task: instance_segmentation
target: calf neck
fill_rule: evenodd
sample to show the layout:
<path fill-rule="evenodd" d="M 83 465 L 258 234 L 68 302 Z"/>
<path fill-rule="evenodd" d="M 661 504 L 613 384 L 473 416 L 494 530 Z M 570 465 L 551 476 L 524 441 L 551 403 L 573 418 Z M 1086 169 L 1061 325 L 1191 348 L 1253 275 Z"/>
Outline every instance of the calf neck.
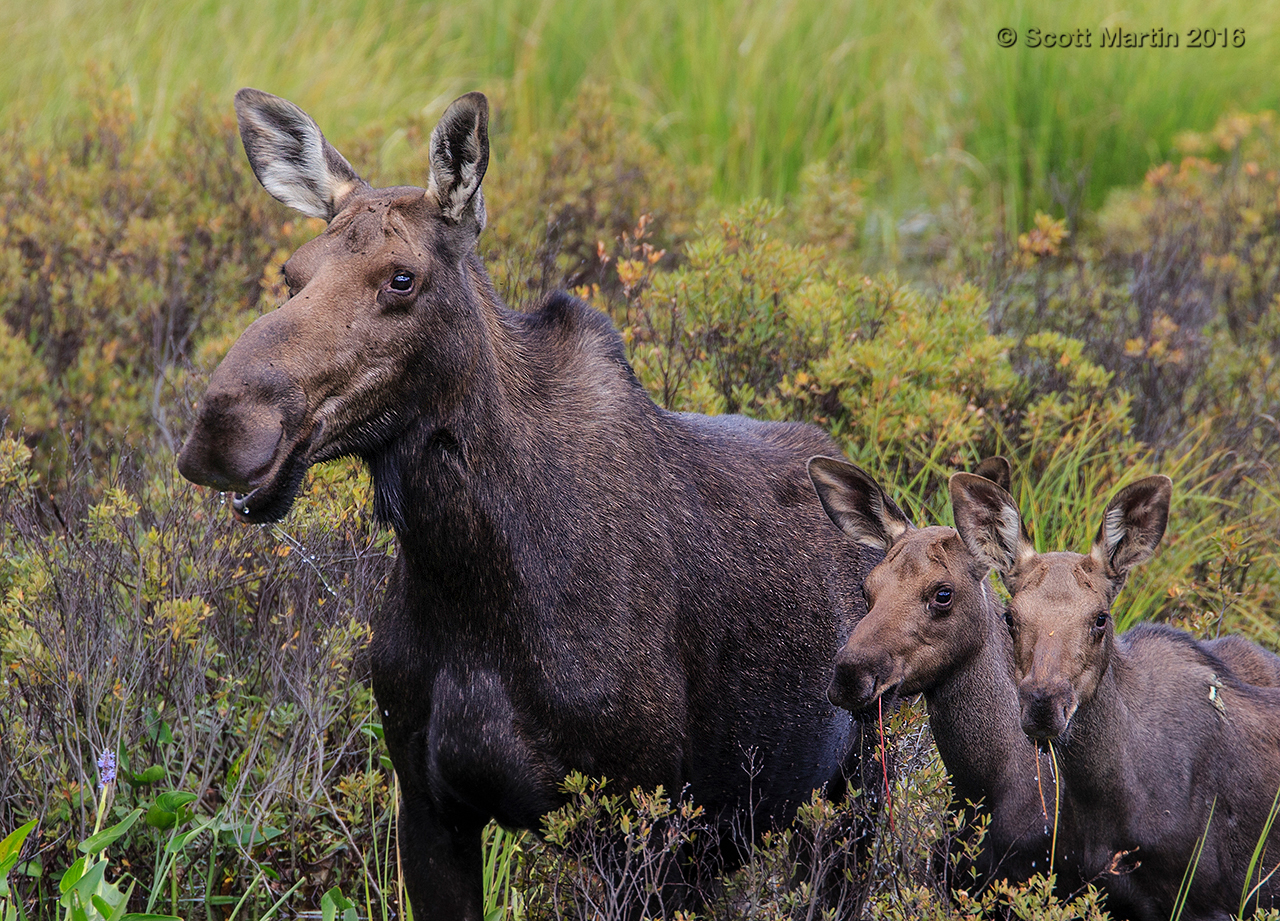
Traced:
<path fill-rule="evenodd" d="M 487 102 L 479 93 L 454 101 L 431 136 L 428 186 L 375 189 L 361 179 L 300 108 L 266 93 L 243 89 L 235 99 L 246 153 L 263 187 L 283 202 L 328 224 L 283 266 L 291 298 L 250 325 L 216 369 L 178 463 L 186 478 L 233 493 L 233 513 L 245 521 L 271 521 L 286 515 L 309 465 L 344 455 L 361 457 L 372 471 L 375 514 L 395 527 L 399 552 L 371 640 L 373 682 L 403 796 L 399 824 L 403 872 L 417 918 L 481 918 L 481 829 L 488 820 L 537 830 L 542 816 L 563 802 L 561 783 L 571 770 L 609 779 L 611 789 L 654 788 L 687 793 L 721 824 L 764 829 L 787 818 L 819 786 L 835 797 L 860 780 L 859 728 L 824 696 L 830 662 L 861 614 L 862 555 L 829 531 L 804 469 L 807 457 L 836 449 L 815 427 L 669 413 L 654 405 L 631 371 L 621 338 L 603 315 L 564 293 L 551 294 L 529 312 L 510 311 L 500 301 L 474 248 L 487 217 L 480 185 L 488 161 Z"/>
<path fill-rule="evenodd" d="M 1269 677 L 1266 654 L 1239 646 L 1200 643 L 1183 631 L 1145 624 L 1117 637 L 1110 610 L 1131 568 L 1153 555 L 1167 523 L 1171 481 L 1157 475 L 1122 489 L 1108 504 L 1091 553 L 1036 553 L 1025 533 L 1016 506 L 1004 491 L 985 489 L 973 499 L 971 544 L 1001 572 L 1012 595 L 1010 609 L 1024 731 L 1042 743 L 1052 743 L 1060 759 L 1064 793 L 1080 829 L 1085 873 L 1098 874 L 1115 915 L 1139 919 L 1171 918 L 1183 879 L 1195 861 L 1181 917 L 1227 919 L 1243 904 L 1247 912 L 1280 904 L 1280 879 L 1273 875 L 1248 901 L 1243 898 L 1280 862 L 1280 824 L 1274 825 L 1266 842 L 1265 863 L 1248 876 L 1250 860 L 1280 785 L 1280 690 L 1246 681 L 1231 668 L 1232 660 L 1245 664 L 1245 676 Z"/>

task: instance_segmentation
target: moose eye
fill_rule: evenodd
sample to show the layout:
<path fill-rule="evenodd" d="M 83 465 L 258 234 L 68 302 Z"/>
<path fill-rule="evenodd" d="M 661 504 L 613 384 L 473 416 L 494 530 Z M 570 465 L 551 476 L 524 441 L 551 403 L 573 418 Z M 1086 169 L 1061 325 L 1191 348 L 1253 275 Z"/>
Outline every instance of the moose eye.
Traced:
<path fill-rule="evenodd" d="M 953 599 L 953 590 L 951 586 L 947 585 L 943 585 L 936 589 L 931 600 L 931 606 L 935 611 L 945 613 L 950 609 Z"/>
<path fill-rule="evenodd" d="M 389 288 L 394 291 L 401 293 L 409 292 L 413 286 L 414 278 L 413 274 L 407 271 L 398 271 L 393 275 L 389 284 Z"/>
<path fill-rule="evenodd" d="M 1012 614 L 1007 609 L 1003 616 L 1006 624 L 1010 631 L 1012 631 L 1016 628 Z"/>
<path fill-rule="evenodd" d="M 1098 614 L 1095 620 L 1094 626 L 1096 630 L 1102 630 L 1106 627 L 1109 615 L 1107 611 L 1103 611 Z"/>

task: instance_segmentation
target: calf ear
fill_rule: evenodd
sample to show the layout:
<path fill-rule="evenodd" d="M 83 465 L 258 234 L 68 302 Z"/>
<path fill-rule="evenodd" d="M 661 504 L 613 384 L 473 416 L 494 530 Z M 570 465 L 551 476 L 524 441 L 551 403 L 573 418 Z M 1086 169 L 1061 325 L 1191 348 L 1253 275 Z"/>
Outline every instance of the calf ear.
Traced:
<path fill-rule="evenodd" d="M 981 461 L 974 470 L 974 474 L 992 481 L 1006 491 L 1010 490 L 1011 482 L 1011 464 L 1004 456 L 996 455 Z"/>
<path fill-rule="evenodd" d="M 431 134 L 429 149 L 430 173 L 428 192 L 436 197 L 445 219 L 461 225 L 474 220 L 476 234 L 484 228 L 486 213 L 480 185 L 487 168 L 489 153 L 487 99 L 482 93 L 472 92 L 457 99 L 450 105 Z"/>
<path fill-rule="evenodd" d="M 848 536 L 862 544 L 884 551 L 914 527 L 909 519 L 870 475 L 857 466 L 829 457 L 815 456 L 808 461 L 809 475 L 828 517 Z"/>
<path fill-rule="evenodd" d="M 236 93 L 235 104 L 241 136 L 251 167 L 262 186 L 279 201 L 309 216 L 332 220 L 355 190 L 366 185 L 337 150 L 329 144 L 314 121 L 301 109 L 287 100 L 255 89 L 245 88 Z"/>
<path fill-rule="evenodd" d="M 949 479 L 949 487 L 956 529 L 971 554 L 981 562 L 1000 573 L 1007 583 L 1015 579 L 1018 570 L 1035 555 L 1034 547 L 1025 532 L 1017 505 L 1006 489 L 990 478 L 968 473 L 956 473 Z"/>
<path fill-rule="evenodd" d="M 1157 475 L 1145 478 L 1120 490 L 1107 506 L 1090 555 L 1103 566 L 1114 581 L 1123 581 L 1133 567 L 1151 558 L 1162 539 L 1167 523 L 1173 483 L 1168 476 Z"/>

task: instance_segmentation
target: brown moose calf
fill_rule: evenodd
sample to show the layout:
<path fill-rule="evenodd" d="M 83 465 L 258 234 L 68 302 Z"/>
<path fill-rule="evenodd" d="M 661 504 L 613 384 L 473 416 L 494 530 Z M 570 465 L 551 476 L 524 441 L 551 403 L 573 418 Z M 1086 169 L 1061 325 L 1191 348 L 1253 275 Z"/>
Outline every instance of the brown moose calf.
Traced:
<path fill-rule="evenodd" d="M 1033 738 L 1053 745 L 1060 761 L 1064 796 L 1077 823 L 1079 860 L 1088 876 L 1098 875 L 1114 915 L 1144 920 L 1172 918 L 1186 878 L 1182 919 L 1225 919 L 1280 904 L 1280 821 L 1266 834 L 1264 860 L 1251 862 L 1280 785 L 1280 689 L 1247 683 L 1241 675 L 1270 678 L 1270 653 L 1237 642 L 1209 644 L 1166 626 L 1142 625 L 1116 637 L 1110 610 L 1131 568 L 1152 556 L 1166 527 L 1172 484 L 1168 478 L 1154 475 L 1122 489 L 1107 506 L 1090 554 L 1034 552 L 1011 496 L 991 483 L 972 482 L 953 499 L 957 528 L 974 554 L 1000 571 L 1012 595 L 1009 610 L 1014 641 L 1023 729 Z"/>

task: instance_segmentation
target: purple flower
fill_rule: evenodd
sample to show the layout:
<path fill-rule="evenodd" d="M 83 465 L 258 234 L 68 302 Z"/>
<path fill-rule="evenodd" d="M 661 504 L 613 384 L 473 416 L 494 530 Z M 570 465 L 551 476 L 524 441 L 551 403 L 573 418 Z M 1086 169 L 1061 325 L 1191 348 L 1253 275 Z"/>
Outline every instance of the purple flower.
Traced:
<path fill-rule="evenodd" d="M 97 766 L 99 774 L 99 791 L 105 788 L 107 784 L 113 783 L 116 779 L 117 769 L 117 763 L 115 753 L 108 750 L 104 750 L 97 761 Z"/>

